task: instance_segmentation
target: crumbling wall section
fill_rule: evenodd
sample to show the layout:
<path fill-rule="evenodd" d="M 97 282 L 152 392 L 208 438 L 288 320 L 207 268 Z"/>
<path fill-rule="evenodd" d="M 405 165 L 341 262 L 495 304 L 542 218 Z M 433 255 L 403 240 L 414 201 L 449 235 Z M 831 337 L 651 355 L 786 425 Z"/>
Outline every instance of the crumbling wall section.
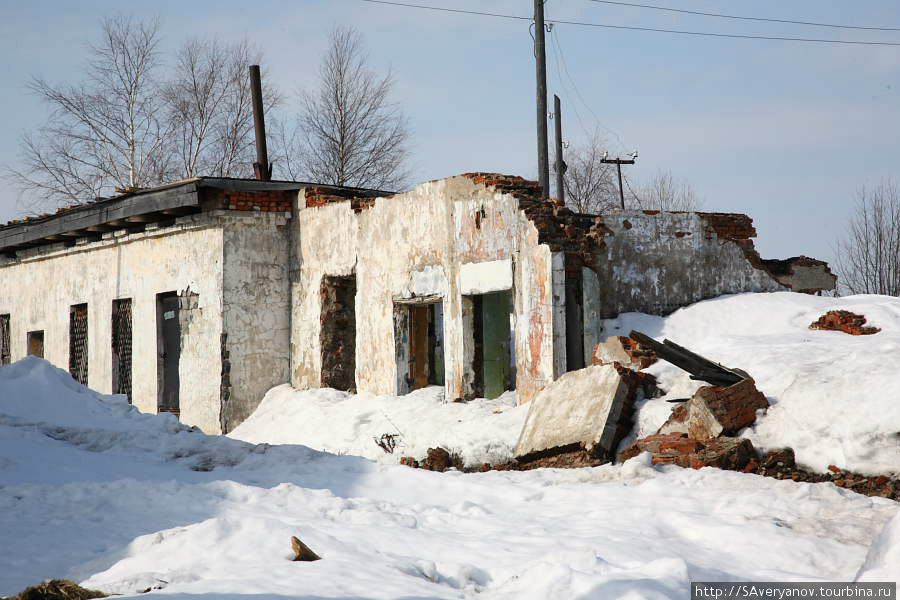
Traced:
<path fill-rule="evenodd" d="M 599 275 L 599 305 L 602 318 L 611 318 L 622 312 L 636 311 L 663 315 L 695 302 L 729 293 L 778 291 L 786 289 L 761 265 L 750 238 L 756 235 L 751 221 L 747 216 L 716 213 L 691 213 L 647 211 L 623 211 L 603 215 L 603 222 L 612 234 L 605 237 L 605 247 L 596 252 L 593 266 Z"/>
<path fill-rule="evenodd" d="M 228 360 L 228 381 L 221 381 L 224 388 L 219 395 L 223 401 L 220 419 L 221 430 L 227 433 L 250 415 L 270 388 L 289 381 L 290 345 L 289 221 L 283 210 L 252 214 L 230 211 L 218 218 L 224 229 L 224 272 L 223 285 L 224 331 L 228 336 L 222 340 L 221 352 Z"/>
<path fill-rule="evenodd" d="M 543 386 L 527 385 L 534 375 L 542 382 L 553 380 L 551 251 L 532 219 L 522 209 L 522 201 L 531 199 L 532 187 L 518 192 L 521 178 L 510 178 L 512 187 L 503 180 L 479 180 L 476 174 L 421 184 L 412 191 L 390 197 L 355 199 L 308 188 L 300 198 L 296 230 L 296 277 L 293 285 L 292 382 L 296 388 L 318 387 L 322 368 L 318 326 L 321 314 L 320 284 L 322 275 L 339 276 L 357 272 L 357 308 L 356 379 L 358 390 L 378 394 L 397 393 L 399 374 L 395 332 L 395 305 L 442 301 L 445 394 L 448 399 L 468 397 L 473 386 L 471 367 L 474 351 L 464 316 L 464 303 L 467 296 L 512 290 L 515 315 L 517 383 L 536 390 Z M 557 228 L 555 235 L 565 239 L 565 232 Z"/>
<path fill-rule="evenodd" d="M 353 274 L 357 262 L 358 234 L 358 222 L 348 200 L 342 199 L 330 202 L 308 202 L 307 193 L 313 198 L 317 197 L 316 188 L 308 188 L 300 192 L 296 214 L 291 225 L 293 231 L 292 246 L 290 296 L 291 300 L 290 363 L 290 382 L 297 389 L 317 388 L 321 386 L 321 348 L 320 331 L 322 314 L 320 293 L 323 277 L 346 276 Z M 357 289 L 366 277 L 361 273 L 357 280 Z"/>

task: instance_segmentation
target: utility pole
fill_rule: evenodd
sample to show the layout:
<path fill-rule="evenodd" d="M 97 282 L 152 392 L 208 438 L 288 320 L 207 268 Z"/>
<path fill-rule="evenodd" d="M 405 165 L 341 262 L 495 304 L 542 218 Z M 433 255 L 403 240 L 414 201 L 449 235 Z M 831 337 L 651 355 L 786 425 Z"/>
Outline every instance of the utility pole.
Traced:
<path fill-rule="evenodd" d="M 536 63 L 537 129 L 539 183 L 542 189 L 542 198 L 549 198 L 549 168 L 547 122 L 547 93 L 545 44 L 544 35 L 545 31 L 544 18 L 544 0 L 534 0 L 535 52 Z"/>
<path fill-rule="evenodd" d="M 555 166 L 556 176 L 557 197 L 561 202 L 565 203 L 564 175 L 567 169 L 567 166 L 563 159 L 563 147 L 561 117 L 561 103 L 559 97 L 554 94 L 554 109 L 553 116 L 555 120 L 555 134 L 556 156 Z"/>
<path fill-rule="evenodd" d="M 618 178 L 621 208 L 625 208 L 621 165 L 625 164 L 628 165 L 633 165 L 637 156 L 637 152 L 634 152 L 631 159 L 623 159 L 619 158 L 611 159 L 603 157 L 600 162 L 603 164 L 616 164 L 618 173 Z"/>

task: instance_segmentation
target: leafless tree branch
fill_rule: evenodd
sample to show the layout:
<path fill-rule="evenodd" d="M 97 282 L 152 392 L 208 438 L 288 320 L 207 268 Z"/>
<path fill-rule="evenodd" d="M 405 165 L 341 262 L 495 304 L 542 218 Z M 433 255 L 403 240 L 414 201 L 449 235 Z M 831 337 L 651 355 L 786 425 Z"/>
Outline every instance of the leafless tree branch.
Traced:
<path fill-rule="evenodd" d="M 900 296 L 900 194 L 896 183 L 890 179 L 884 179 L 877 186 L 860 188 L 855 209 L 844 236 L 836 245 L 835 252 L 837 256 L 836 268 L 841 288 L 852 294 L 879 294 Z"/>
<path fill-rule="evenodd" d="M 304 92 L 301 97 L 302 108 L 298 123 L 304 148 L 296 154 L 303 159 L 302 167 L 293 169 L 309 180 L 330 184 L 388 189 L 401 189 L 410 177 L 407 166 L 410 135 L 408 122 L 399 105 L 391 100 L 394 82 L 390 71 L 382 77 L 370 70 L 360 34 L 352 27 L 337 27 L 331 33 L 329 47 L 320 65 L 318 90 Z"/>

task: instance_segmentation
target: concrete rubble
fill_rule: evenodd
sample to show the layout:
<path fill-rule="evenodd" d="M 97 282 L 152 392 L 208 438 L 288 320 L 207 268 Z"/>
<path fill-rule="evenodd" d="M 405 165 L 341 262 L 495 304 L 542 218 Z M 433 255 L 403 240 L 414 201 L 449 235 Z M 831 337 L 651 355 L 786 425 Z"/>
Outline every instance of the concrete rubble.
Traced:
<path fill-rule="evenodd" d="M 757 456 L 751 441 L 746 439 L 725 437 L 700 440 L 690 438 L 686 433 L 659 433 L 636 441 L 620 453 L 619 460 L 624 461 L 646 451 L 653 455 L 652 462 L 656 464 L 674 464 L 682 467 L 699 469 L 708 466 L 731 470 L 741 470 Z"/>
<path fill-rule="evenodd" d="M 703 440 L 736 434 L 740 430 L 753 424 L 756 419 L 756 411 L 768 408 L 769 404 L 764 395 L 757 390 L 752 379 L 745 379 L 728 387 L 714 386 L 705 386 L 696 391 L 691 399 L 675 408 L 670 417 L 659 430 L 658 434 L 683 433 L 694 439 Z"/>
<path fill-rule="evenodd" d="M 607 364 L 618 363 L 625 367 L 637 370 L 649 367 L 657 361 L 657 356 L 653 351 L 641 346 L 638 342 L 627 336 L 614 336 L 603 342 L 598 343 L 594 348 L 592 359 L 593 364 Z"/>

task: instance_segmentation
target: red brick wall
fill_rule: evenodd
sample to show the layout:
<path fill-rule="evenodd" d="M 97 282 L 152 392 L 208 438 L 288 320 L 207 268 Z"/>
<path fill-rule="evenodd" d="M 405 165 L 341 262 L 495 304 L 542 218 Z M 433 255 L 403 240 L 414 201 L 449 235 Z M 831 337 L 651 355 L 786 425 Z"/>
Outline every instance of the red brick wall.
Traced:
<path fill-rule="evenodd" d="M 289 190 L 251 191 L 236 191 L 220 189 L 206 189 L 205 194 L 205 202 L 211 204 L 213 208 L 228 210 L 268 212 L 291 212 L 293 199 L 298 192 Z"/>

